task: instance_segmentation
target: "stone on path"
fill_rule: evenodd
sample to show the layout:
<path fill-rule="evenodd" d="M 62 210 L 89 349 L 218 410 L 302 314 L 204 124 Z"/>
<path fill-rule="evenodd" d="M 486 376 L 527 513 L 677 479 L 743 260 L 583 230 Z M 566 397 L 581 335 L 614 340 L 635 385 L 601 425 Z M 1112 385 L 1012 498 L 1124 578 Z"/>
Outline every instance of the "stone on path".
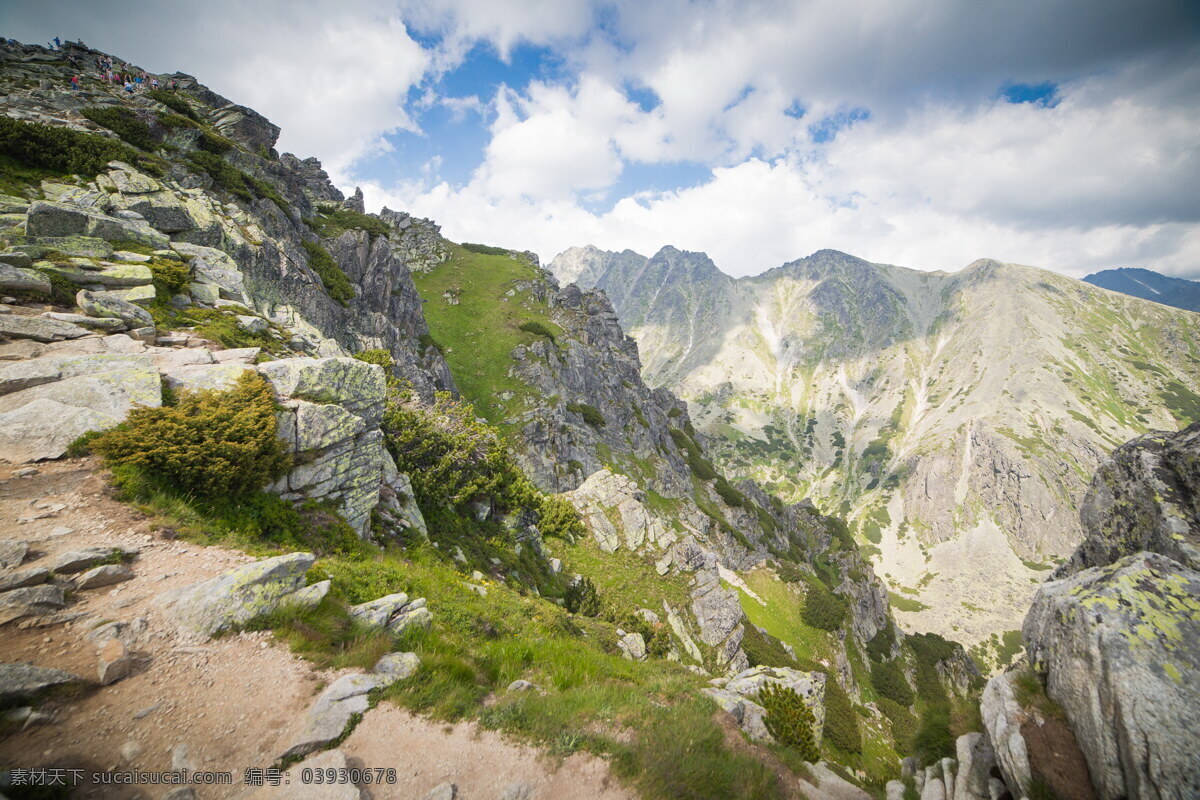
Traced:
<path fill-rule="evenodd" d="M 111 564 L 96 567 L 87 571 L 75 578 L 74 582 L 76 590 L 85 590 L 99 588 L 130 580 L 135 576 L 132 570 L 123 564 Z"/>
<path fill-rule="evenodd" d="M 35 666 L 27 663 L 2 663 L 0 667 L 0 704 L 33 697 L 46 690 L 65 685 L 83 683 L 83 678 L 66 671 Z"/>
<path fill-rule="evenodd" d="M 350 674 L 337 679 L 320 694 L 308 711 L 305 728 L 294 743 L 281 756 L 282 760 L 306 755 L 343 736 L 352 718 L 365 712 L 369 706 L 368 693 L 390 682 L 385 676 L 372 674 Z"/>
<path fill-rule="evenodd" d="M 129 675 L 132 667 L 132 659 L 125 646 L 120 640 L 114 638 L 105 642 L 100 651 L 98 670 L 99 682 L 103 685 L 109 685 L 123 679 Z"/>

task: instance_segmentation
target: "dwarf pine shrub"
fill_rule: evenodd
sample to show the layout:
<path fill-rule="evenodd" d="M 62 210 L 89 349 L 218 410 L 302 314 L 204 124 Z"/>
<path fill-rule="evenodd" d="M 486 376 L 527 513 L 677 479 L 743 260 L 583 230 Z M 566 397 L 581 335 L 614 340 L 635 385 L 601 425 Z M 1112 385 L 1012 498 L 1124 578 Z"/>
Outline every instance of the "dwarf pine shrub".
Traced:
<path fill-rule="evenodd" d="M 794 689 L 774 683 L 768 683 L 759 692 L 754 700 L 766 710 L 764 721 L 768 731 L 778 742 L 795 748 L 806 761 L 815 762 L 819 760 L 819 754 L 814 738 L 815 716 Z"/>
<path fill-rule="evenodd" d="M 259 374 L 247 371 L 231 390 L 181 391 L 173 407 L 134 409 L 125 422 L 93 439 L 91 450 L 103 456 L 111 466 L 133 466 L 187 493 L 209 498 L 227 497 L 257 490 L 287 470 L 290 461 L 277 434 L 274 399 L 268 384 Z"/>

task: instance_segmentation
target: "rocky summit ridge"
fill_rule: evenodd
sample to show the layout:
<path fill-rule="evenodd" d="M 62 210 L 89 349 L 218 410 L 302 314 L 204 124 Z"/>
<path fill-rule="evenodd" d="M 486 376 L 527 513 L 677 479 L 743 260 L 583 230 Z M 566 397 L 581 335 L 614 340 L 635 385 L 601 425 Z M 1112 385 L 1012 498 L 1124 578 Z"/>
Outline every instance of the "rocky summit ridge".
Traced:
<path fill-rule="evenodd" d="M 577 247 L 560 255 L 549 265 L 558 275 L 605 290 L 640 349 L 648 385 L 669 388 L 688 402 L 697 428 L 707 436 L 716 461 L 731 475 L 751 477 L 787 499 L 811 498 L 821 509 L 843 515 L 895 595 L 912 597 L 898 609 L 904 624 L 935 630 L 995 652 L 993 637 L 1016 629 L 1039 580 L 1083 538 L 1077 511 L 1091 475 L 1109 451 L 1132 436 L 1176 427 L 1200 415 L 1200 329 L 1194 315 L 1099 289 L 1048 271 L 983 258 L 956 273 L 926 272 L 874 263 L 827 249 L 756 276 L 735 279 L 721 273 L 705 255 L 667 247 L 652 257 Z"/>
<path fill-rule="evenodd" d="M 706 402 L 685 402 L 653 376 L 686 372 L 723 352 L 712 336 L 750 296 L 705 258 L 669 249 L 653 260 L 589 250 L 562 276 L 585 284 L 622 270 L 632 278 L 625 293 L 562 283 L 531 254 L 443 239 L 436 223 L 386 209 L 375 215 L 332 185 L 317 161 L 275 152 L 276 126 L 182 74 L 157 76 L 165 89 L 126 93 L 88 67 L 106 54 L 70 42 L 61 50 L 0 43 L 0 453 L 0 704 L 0 785 L 6 793 L 23 769 L 101 764 L 143 769 L 237 769 L 234 784 L 158 791 L 161 798 L 676 798 L 1033 797 L 1068 774 L 1100 796 L 1179 797 L 1196 782 L 1185 757 L 1188 715 L 1162 719 L 1163 704 L 1193 704 L 1197 433 L 1147 435 L 1103 465 L 1084 506 L 1085 543 L 1038 593 L 1024 627 L 1030 658 L 988 683 L 961 645 L 934 633 L 904 633 L 887 590 L 854 539 L 874 542 L 851 502 L 847 521 L 781 497 L 783 460 L 752 480 Z M 852 362 L 954 324 L 917 284 L 938 280 L 824 251 L 777 272 L 789 290 L 763 306 L 759 334 L 774 359 L 817 371 L 784 318 L 828 332 L 823 352 Z M 837 382 L 843 405 L 815 423 L 806 458 L 832 471 L 812 485 L 890 486 L 896 460 L 922 454 L 916 434 L 900 434 L 874 468 L 848 466 L 864 437 L 882 436 L 865 379 L 847 367 Z M 904 391 L 900 423 L 944 433 L 955 421 L 924 420 L 939 391 L 959 406 L 948 375 Z M 991 285 L 1038 272 L 983 261 L 960 276 L 962 288 L 983 291 L 993 316 L 1005 300 Z M 971 509 L 1005 501 L 1008 484 L 978 485 L 961 469 Z M 1141 353 L 1187 351 L 1186 337 L 1145 330 Z M 301 776 L 326 769 L 347 771 L 339 786 L 308 786 Z M 641 335 L 654 328 L 663 343 L 688 330 L 675 356 Z M 983 426 L 962 436 L 967 450 L 994 442 Z M 625 334 L 630 304 L 640 304 L 639 341 Z M 638 292 L 651 279 L 684 304 Z M 253 785 L 251 777 L 279 769 L 280 786 Z M 928 545 L 940 535 L 932 522 L 910 535 Z M 935 349 L 983 346 L 986 332 Z M 546 750 L 563 761 L 557 772 L 534 758 Z M 813 296 L 836 323 L 803 310 Z M 91 786 L 82 796 L 135 796 Z M 868 384 L 902 381 L 876 368 Z M 737 408 L 766 419 L 758 401 Z"/>

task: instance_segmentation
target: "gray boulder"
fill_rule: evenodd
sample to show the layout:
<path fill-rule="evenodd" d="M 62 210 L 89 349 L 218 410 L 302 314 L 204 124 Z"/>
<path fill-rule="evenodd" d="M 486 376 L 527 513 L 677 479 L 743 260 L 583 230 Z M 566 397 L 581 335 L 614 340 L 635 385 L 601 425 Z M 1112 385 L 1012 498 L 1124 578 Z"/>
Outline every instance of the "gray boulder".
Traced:
<path fill-rule="evenodd" d="M 1194 570 L 1200 570 L 1200 422 L 1176 433 L 1156 432 L 1139 437 L 1122 445 L 1097 470 L 1079 512 L 1086 536 L 1072 557 L 1055 573 L 1055 577 L 1064 577 L 1085 568 L 1105 565 L 1143 550 L 1163 554 Z"/>
<path fill-rule="evenodd" d="M 78 590 L 87 590 L 109 586 L 129 580 L 135 577 L 133 571 L 128 567 L 122 564 L 112 564 L 96 567 L 86 571 L 74 579 L 74 587 Z"/>
<path fill-rule="evenodd" d="M 0 567 L 5 569 L 19 566 L 25 558 L 28 552 L 28 545 L 25 541 L 17 540 L 0 540 Z"/>
<path fill-rule="evenodd" d="M 34 341 L 46 343 L 78 338 L 89 335 L 91 332 L 85 328 L 68 323 L 40 317 L 31 317 L 12 314 L 0 315 L 0 336 L 12 339 L 30 339 Z"/>
<path fill-rule="evenodd" d="M 368 693 L 391 681 L 383 675 L 352 674 L 343 676 L 335 681 L 320 694 L 308 712 L 304 729 L 295 742 L 280 756 L 284 759 L 306 755 L 341 737 L 354 715 L 364 713 L 369 705 Z"/>
<path fill-rule="evenodd" d="M 88 211 L 76 205 L 43 201 L 34 201 L 27 212 L 26 233 L 32 237 L 60 237 L 83 236 L 111 240 L 131 240 L 156 248 L 164 248 L 170 245 L 169 238 L 142 221 L 122 219 Z"/>
<path fill-rule="evenodd" d="M 34 697 L 42 692 L 56 687 L 74 684 L 80 684 L 85 681 L 79 676 L 61 670 L 39 667 L 25 663 L 1 663 L 0 668 L 0 704 Z"/>
<path fill-rule="evenodd" d="M 50 577 L 50 570 L 40 567 L 34 567 L 23 570 L 0 573 L 0 592 L 5 592 L 16 589 L 39 585 L 45 583 Z"/>
<path fill-rule="evenodd" d="M 426 602 L 423 597 L 410 601 L 406 593 L 397 593 L 351 607 L 349 611 L 352 618 L 369 628 L 376 629 L 386 628 L 397 635 L 412 627 L 429 628 L 432 621 L 432 614 L 426 607 Z"/>
<path fill-rule="evenodd" d="M 76 296 L 76 303 L 86 314 L 93 317 L 118 319 L 128 327 L 137 328 L 154 325 L 153 319 L 148 311 L 125 300 L 108 293 L 80 290 Z"/>
<path fill-rule="evenodd" d="M 1094 787 L 1101 800 L 1120 798 L 1182 798 L 1200 796 L 1200 761 L 1196 757 L 1196 732 L 1200 730 L 1200 572 L 1158 553 L 1141 552 L 1102 567 L 1089 568 L 1067 578 L 1042 584 L 1024 623 L 1023 634 L 1031 663 L 1046 676 L 1046 693 L 1063 708 L 1088 763 Z"/>
<path fill-rule="evenodd" d="M 996 764 L 995 756 L 988 738 L 984 734 L 972 732 L 959 737 L 956 741 L 956 753 L 958 764 L 953 800 L 989 800 L 988 783 L 991 771 Z"/>
<path fill-rule="evenodd" d="M 382 367 L 350 358 L 298 358 L 279 360 L 260 365 L 258 369 L 271 384 L 277 395 L 282 398 L 306 400 L 316 403 L 337 404 L 351 413 L 363 418 L 368 426 L 377 425 L 381 418 L 386 391 L 386 382 Z"/>
<path fill-rule="evenodd" d="M 88 570 L 100 562 L 115 557 L 123 552 L 119 548 L 109 547 L 92 547 L 69 551 L 56 556 L 52 562 L 50 568 L 53 572 L 60 574 L 71 574 Z"/>
<path fill-rule="evenodd" d="M 1010 673 L 1003 673 L 990 679 L 983 692 L 981 703 L 981 715 L 995 757 L 1007 785 L 1022 796 L 1028 794 L 1032 781 L 1032 775 L 1027 744 L 1020 730 L 1027 717 L 1016 697 L 1015 688 L 1015 676 Z"/>
<path fill-rule="evenodd" d="M 702 689 L 702 692 L 710 697 L 723 709 L 731 714 L 745 733 L 754 741 L 774 741 L 765 724 L 765 709 L 754 700 L 767 684 L 775 684 L 795 690 L 812 712 L 816 723 L 813 731 L 815 741 L 820 743 L 825 715 L 824 698 L 826 674 L 818 672 L 809 673 L 793 669 L 759 666 L 747 670 L 728 680 L 723 687 Z"/>
<path fill-rule="evenodd" d="M 17 267 L 4 263 L 0 263 L 0 291 L 7 292 L 30 292 L 42 295 L 49 295 L 52 287 L 50 281 L 46 276 L 35 270 Z"/>
<path fill-rule="evenodd" d="M 618 639 L 618 646 L 624 658 L 635 661 L 645 661 L 647 654 L 646 646 L 642 634 L 635 632 L 628 633 Z"/>
<path fill-rule="evenodd" d="M 301 592 L 305 589 L 305 575 L 316 559 L 311 553 L 293 553 L 261 560 L 238 567 L 210 580 L 168 593 L 159 600 L 165 614 L 186 637 L 206 639 L 220 632 L 228 630 L 269 613 L 288 603 L 310 603 L 312 597 Z"/>
<path fill-rule="evenodd" d="M 416 653 L 406 652 L 404 653 L 389 653 L 380 658 L 371 670 L 375 673 L 384 676 L 390 681 L 396 681 L 405 679 L 415 674 L 420 665 L 420 660 Z"/>
<path fill-rule="evenodd" d="M 30 587 L 16 589 L 0 593 L 0 625 L 28 617 L 39 616 L 54 613 L 66 605 L 63 587 L 48 585 L 39 585 Z"/>

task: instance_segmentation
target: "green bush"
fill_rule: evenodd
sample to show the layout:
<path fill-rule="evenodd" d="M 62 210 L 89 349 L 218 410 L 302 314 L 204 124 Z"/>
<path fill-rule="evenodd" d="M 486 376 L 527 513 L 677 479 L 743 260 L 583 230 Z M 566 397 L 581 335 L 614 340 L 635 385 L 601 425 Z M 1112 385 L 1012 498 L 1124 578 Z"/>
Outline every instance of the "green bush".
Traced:
<path fill-rule="evenodd" d="M 881 696 L 877 701 L 877 706 L 883 714 L 889 721 L 893 741 L 896 751 L 902 753 L 911 751 L 913 738 L 917 727 L 917 719 L 908 709 L 890 698 Z"/>
<path fill-rule="evenodd" d="M 822 584 L 815 582 L 809 585 L 805 598 L 805 603 L 802 613 L 802 618 L 805 623 L 813 627 L 828 631 L 834 631 L 840 628 L 845 620 L 847 609 L 846 603 Z"/>
<path fill-rule="evenodd" d="M 196 144 L 201 150 L 216 155 L 222 155 L 228 152 L 235 147 L 234 143 L 227 138 L 207 130 L 201 129 L 199 139 Z"/>
<path fill-rule="evenodd" d="M 383 368 L 386 374 L 390 374 L 394 366 L 394 361 L 389 351 L 382 348 L 364 350 L 354 354 L 354 358 L 366 363 L 379 365 Z"/>
<path fill-rule="evenodd" d="M 888 616 L 884 625 L 868 643 L 867 648 L 868 658 L 872 661 L 881 662 L 885 660 L 891 655 L 895 638 L 895 631 L 892 619 Z"/>
<path fill-rule="evenodd" d="M 606 425 L 606 420 L 600 411 L 595 407 L 591 405 L 583 403 L 568 403 L 566 409 L 571 412 L 579 414 L 583 417 L 585 423 L 596 429 L 603 429 Z"/>
<path fill-rule="evenodd" d="M 325 248 L 317 242 L 303 241 L 302 245 L 308 254 L 309 258 L 308 266 L 319 276 L 330 297 L 344 306 L 355 296 L 355 291 L 348 278 Z"/>
<path fill-rule="evenodd" d="M 64 174 L 73 173 L 91 177 L 103 170 L 109 161 L 118 160 L 134 163 L 139 161 L 138 152 L 127 145 L 102 136 L 38 123 L 23 122 L 6 116 L 0 116 L 0 154 L 9 156 L 23 164 Z"/>
<path fill-rule="evenodd" d="M 767 711 L 764 720 L 769 733 L 781 744 L 796 748 L 807 762 L 815 762 L 819 760 L 819 753 L 814 740 L 813 729 L 815 725 L 815 719 L 812 712 L 794 689 L 775 683 L 768 683 L 759 692 L 754 700 Z"/>
<path fill-rule="evenodd" d="M 115 133 L 128 143 L 143 150 L 154 150 L 158 144 L 154 138 L 148 125 L 131 110 L 117 106 L 97 106 L 83 109 L 80 113 L 90 121 Z"/>
<path fill-rule="evenodd" d="M 748 624 L 744 626 L 744 633 L 742 643 L 742 648 L 748 659 L 749 666 L 794 667 L 796 663 L 783 648 L 779 640 L 769 634 L 762 633 L 756 626 Z"/>
<path fill-rule="evenodd" d="M 555 334 L 545 325 L 542 322 L 530 320 L 522 323 L 519 327 L 520 330 L 548 339 L 553 344 L 557 344 Z"/>
<path fill-rule="evenodd" d="M 198 122 L 200 118 L 192 106 L 180 95 L 167 90 L 159 89 L 154 89 L 144 92 L 145 96 L 162 104 L 189 119 Z"/>
<path fill-rule="evenodd" d="M 584 577 L 567 587 L 564 597 L 565 608 L 571 613 L 592 617 L 598 616 L 602 609 L 600 599 L 593 583 L 589 578 Z"/>
<path fill-rule="evenodd" d="M 387 236 L 391 230 L 390 226 L 385 222 L 377 217 L 350 209 L 337 207 L 329 210 L 323 210 L 313 219 L 311 227 L 323 238 L 333 238 L 347 230 L 354 229 L 366 231 L 372 239 L 379 236 Z"/>
<path fill-rule="evenodd" d="M 206 174 L 213 180 L 215 188 L 225 191 L 248 202 L 254 200 L 254 195 L 245 174 L 214 153 L 204 150 L 199 150 L 188 153 L 188 159 L 192 167 L 198 171 Z"/>
<path fill-rule="evenodd" d="M 475 253 L 487 255 L 511 255 L 512 251 L 499 247 L 473 243 L 464 242 L 460 246 L 466 250 Z"/>
<path fill-rule="evenodd" d="M 170 129 L 189 128 L 198 128 L 199 126 L 196 122 L 186 117 L 179 114 L 164 112 L 160 112 L 156 115 L 160 124 Z"/>
<path fill-rule="evenodd" d="M 746 498 L 740 492 L 733 488 L 723 476 L 718 476 L 714 485 L 715 490 L 725 504 L 731 507 L 743 507 L 746 503 Z"/>
<path fill-rule="evenodd" d="M 955 740 L 950 729 L 949 709 L 940 706 L 928 708 L 922 715 L 913 740 L 913 747 L 918 759 L 923 766 L 934 763 L 943 758 L 954 758 L 956 754 Z"/>
<path fill-rule="evenodd" d="M 824 736 L 843 752 L 851 754 L 858 754 L 862 752 L 862 741 L 857 716 L 845 691 L 831 674 L 825 684 L 825 707 Z"/>
<path fill-rule="evenodd" d="M 714 480 L 719 476 L 712 464 L 703 455 L 697 443 L 686 432 L 672 428 L 669 433 L 677 447 L 683 452 L 685 459 L 694 475 L 702 481 Z"/>
<path fill-rule="evenodd" d="M 779 580 L 785 583 L 798 583 L 803 582 L 806 573 L 795 563 L 791 561 L 784 560 L 776 563 L 775 568 Z"/>
<path fill-rule="evenodd" d="M 156 289 L 161 294 L 172 295 L 181 293 L 188 289 L 191 278 L 191 269 L 186 263 L 169 259 L 155 258 L 145 264 L 151 271 Z"/>
<path fill-rule="evenodd" d="M 209 498 L 234 496 L 254 491 L 285 472 L 290 462 L 277 435 L 274 398 L 267 382 L 259 374 L 247 371 L 229 391 L 182 392 L 173 407 L 133 409 L 125 422 L 93 440 L 90 446 L 111 465 L 134 467 L 174 484 L 182 491 Z"/>
<path fill-rule="evenodd" d="M 898 664 L 894 662 L 871 662 L 871 682 L 877 693 L 883 697 L 889 698 L 901 706 L 910 707 L 915 699 L 912 690 Z"/>
<path fill-rule="evenodd" d="M 558 495 L 543 495 L 540 502 L 538 527 L 543 536 L 562 539 L 572 543 L 585 537 L 587 532 L 578 512 L 570 502 Z"/>

